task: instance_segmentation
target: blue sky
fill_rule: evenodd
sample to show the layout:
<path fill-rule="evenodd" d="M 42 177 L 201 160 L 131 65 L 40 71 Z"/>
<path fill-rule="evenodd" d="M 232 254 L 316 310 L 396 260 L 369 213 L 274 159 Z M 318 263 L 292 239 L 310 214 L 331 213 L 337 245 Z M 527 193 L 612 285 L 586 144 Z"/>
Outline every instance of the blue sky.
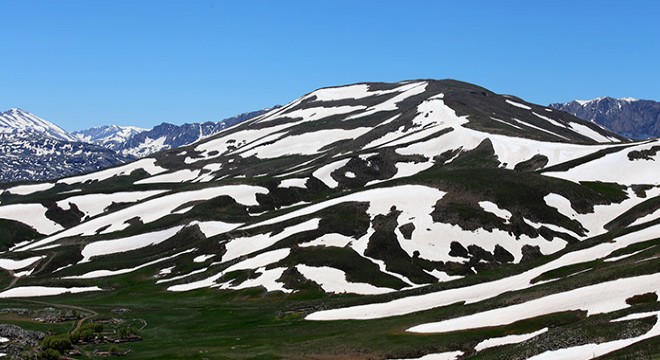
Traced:
<path fill-rule="evenodd" d="M 367 81 L 393 81 L 422 78 L 451 78 L 475 83 L 500 93 L 514 94 L 537 104 L 603 96 L 628 97 L 660 100 L 660 3 L 653 1 L 475 1 L 371 0 L 294 1 L 132 0 L 92 1 L 0 0 L 2 18 L 0 66 L 0 110 L 18 106 L 70 130 L 112 123 L 150 127 L 162 122 L 174 123 L 216 121 L 234 114 L 288 102 L 319 87 Z"/>

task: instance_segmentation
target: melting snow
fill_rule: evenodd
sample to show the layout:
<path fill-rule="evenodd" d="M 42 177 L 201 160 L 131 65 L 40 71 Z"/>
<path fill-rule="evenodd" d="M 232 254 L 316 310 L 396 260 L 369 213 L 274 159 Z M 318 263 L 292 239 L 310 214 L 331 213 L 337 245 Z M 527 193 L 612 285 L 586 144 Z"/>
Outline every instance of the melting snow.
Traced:
<path fill-rule="evenodd" d="M 451 352 L 446 352 L 426 355 L 419 358 L 411 359 L 396 359 L 399 360 L 454 360 L 458 359 L 459 356 L 463 355 L 463 352 L 459 351 L 453 351 Z"/>
<path fill-rule="evenodd" d="M 626 339 L 617 340 L 595 344 L 588 344 L 556 350 L 548 351 L 532 357 L 529 360 L 586 360 L 593 359 L 598 357 L 624 348 L 638 342 L 651 338 L 656 337 L 660 335 L 660 320 L 656 319 L 656 322 L 650 331 L 640 336 Z M 660 312 L 655 312 L 656 318 L 660 316 Z"/>
<path fill-rule="evenodd" d="M 97 256 L 129 251 L 134 250 L 153 245 L 158 244 L 170 238 L 180 231 L 184 226 L 178 226 L 172 228 L 156 232 L 146 233 L 124 238 L 109 240 L 99 241 L 91 243 L 85 246 L 81 252 L 84 258 L 80 262 L 88 262 L 92 257 Z"/>
<path fill-rule="evenodd" d="M 104 212 L 105 209 L 114 203 L 124 203 L 137 202 L 142 200 L 165 192 L 167 190 L 155 190 L 151 191 L 143 191 L 117 192 L 109 194 L 90 194 L 75 196 L 61 200 L 55 204 L 63 210 L 68 210 L 71 208 L 70 203 L 74 204 L 82 212 L 88 217 L 93 217 Z"/>
<path fill-rule="evenodd" d="M 0 293 L 0 298 L 32 297 L 47 296 L 51 296 L 69 293 L 77 293 L 93 291 L 102 291 L 102 289 L 96 286 L 92 287 L 74 287 L 70 288 L 58 287 L 30 286 L 25 286 L 23 287 L 18 287 L 7 290 Z"/>
<path fill-rule="evenodd" d="M 208 238 L 224 233 L 228 232 L 232 230 L 241 226 L 241 223 L 227 223 L 220 221 L 205 221 L 201 222 L 197 221 L 194 221 L 189 224 L 191 226 L 197 225 L 202 233 Z"/>
<path fill-rule="evenodd" d="M 96 234 L 100 229 L 105 228 L 100 234 L 105 234 L 123 230 L 129 227 L 128 220 L 138 217 L 145 224 L 155 221 L 170 214 L 178 207 L 184 204 L 200 200 L 204 200 L 223 195 L 231 196 L 237 202 L 246 206 L 257 205 L 256 193 L 267 193 L 267 188 L 245 185 L 226 185 L 185 192 L 181 192 L 148 200 L 130 207 L 98 217 L 39 241 L 30 244 L 18 249 L 23 250 L 33 249 L 66 237 L 80 235 L 90 236 Z"/>
<path fill-rule="evenodd" d="M 520 343 L 535 337 L 544 333 L 548 331 L 548 328 L 543 328 L 543 329 L 530 333 L 526 334 L 510 335 L 502 337 L 488 339 L 480 342 L 475 346 L 475 351 L 481 351 L 490 348 L 505 345 Z"/>
<path fill-rule="evenodd" d="M 291 250 L 287 248 L 275 250 L 261 254 L 233 265 L 223 271 L 208 278 L 184 284 L 171 286 L 166 290 L 175 292 L 184 291 L 188 291 L 196 289 L 214 286 L 216 281 L 221 278 L 224 274 L 234 271 L 260 268 L 277 262 L 287 257 Z M 271 272 L 269 275 L 273 275 Z"/>
<path fill-rule="evenodd" d="M 409 329 L 410 332 L 427 333 L 447 332 L 471 329 L 477 327 L 484 327 L 505 325 L 521 320 L 559 312 L 577 310 L 586 310 L 590 315 L 615 311 L 629 307 L 625 300 L 635 295 L 659 290 L 657 286 L 660 282 L 660 274 L 653 274 L 615 280 L 596 284 L 531 300 L 526 302 L 438 322 L 419 325 Z"/>
<path fill-rule="evenodd" d="M 160 167 L 156 165 L 156 159 L 143 159 L 121 166 L 100 171 L 89 174 L 61 179 L 57 183 L 71 184 L 82 183 L 89 181 L 102 181 L 115 176 L 119 176 L 128 175 L 136 170 L 141 169 L 152 175 L 158 174 L 167 171 L 167 169 Z"/>
<path fill-rule="evenodd" d="M 660 140 L 654 140 L 648 142 L 624 149 L 617 152 L 608 154 L 602 157 L 577 166 L 567 171 L 563 171 L 545 172 L 544 175 L 567 179 L 575 182 L 588 181 L 614 182 L 619 184 L 628 185 L 639 184 L 660 185 L 660 151 L 650 158 L 653 160 L 647 160 L 643 159 L 633 160 L 628 160 L 628 153 L 636 150 L 638 151 L 647 150 L 659 144 Z"/>
<path fill-rule="evenodd" d="M 202 255 L 198 256 L 193 259 L 193 262 L 198 263 L 202 263 L 216 256 L 212 254 L 208 254 L 210 255 Z"/>
<path fill-rule="evenodd" d="M 322 236 L 312 241 L 300 244 L 297 246 L 302 247 L 324 246 L 329 247 L 344 247 L 352 243 L 354 239 L 341 234 L 333 233 L 329 233 Z"/>
<path fill-rule="evenodd" d="M 255 147 L 242 153 L 241 156 L 246 157 L 255 156 L 261 159 L 267 159 L 279 157 L 286 155 L 315 155 L 321 152 L 321 149 L 333 143 L 343 140 L 354 139 L 372 130 L 369 126 L 347 130 L 341 129 L 328 129 L 287 136 L 272 143 L 264 144 L 263 146 Z"/>
<path fill-rule="evenodd" d="M 645 229 L 616 238 L 611 242 L 599 244 L 589 248 L 568 253 L 546 264 L 519 274 L 497 280 L 454 289 L 450 289 L 428 294 L 407 297 L 383 303 L 370 304 L 316 312 L 307 316 L 307 320 L 336 320 L 359 319 L 373 319 L 407 314 L 448 305 L 459 302 L 473 303 L 495 297 L 507 291 L 514 291 L 531 287 L 531 280 L 548 271 L 562 267 L 583 262 L 586 259 L 596 259 L 604 257 L 616 250 L 637 243 L 646 241 L 657 237 L 660 225 L 656 225 Z"/>
<path fill-rule="evenodd" d="M 331 177 L 331 173 L 340 168 L 344 167 L 351 159 L 343 159 L 323 166 L 313 172 L 312 176 L 313 176 L 320 180 L 330 188 L 335 188 L 340 184 Z"/>
<path fill-rule="evenodd" d="M 7 270 L 16 270 L 25 268 L 44 258 L 46 256 L 35 256 L 37 257 L 32 257 L 24 259 L 19 260 L 7 259 L 0 259 L 0 268 Z"/>
<path fill-rule="evenodd" d="M 40 183 L 42 184 L 21 185 L 6 189 L 5 191 L 15 195 L 27 195 L 38 192 L 47 190 L 52 188 L 56 185 L 53 183 Z"/>
<path fill-rule="evenodd" d="M 183 169 L 171 173 L 167 173 L 143 179 L 135 182 L 136 185 L 144 184 L 165 183 L 178 183 L 195 180 L 200 174 L 200 170 Z"/>
<path fill-rule="evenodd" d="M 307 178 L 289 178 L 291 179 L 286 179 L 282 180 L 278 187 L 283 188 L 292 188 L 290 187 L 306 188 L 306 186 Z"/>
<path fill-rule="evenodd" d="M 344 271 L 326 266 L 320 267 L 314 267 L 301 264 L 296 266 L 296 269 L 304 276 L 320 285 L 326 293 L 352 293 L 364 295 L 382 294 L 395 291 L 394 289 L 377 287 L 367 283 L 354 283 L 346 281 L 346 275 Z"/>
<path fill-rule="evenodd" d="M 514 106 L 517 107 L 528 110 L 531 110 L 532 108 L 528 106 L 508 99 L 504 100 L 509 104 Z"/>
<path fill-rule="evenodd" d="M 47 210 L 47 208 L 40 204 L 14 204 L 0 207 L 0 219 L 5 219 L 17 221 L 27 225 L 33 228 L 39 233 L 48 235 L 65 229 L 62 226 L 47 218 L 45 214 Z"/>
<path fill-rule="evenodd" d="M 252 237 L 237 238 L 231 240 L 225 244 L 226 249 L 226 253 L 223 255 L 222 262 L 226 262 L 252 253 L 266 248 L 290 236 L 298 233 L 317 229 L 320 219 L 312 219 L 293 226 L 287 227 L 282 231 L 274 235 L 272 233 L 264 234 L 259 234 Z"/>
<path fill-rule="evenodd" d="M 478 203 L 481 208 L 485 211 L 493 214 L 498 217 L 507 221 L 507 222 L 511 219 L 512 215 L 508 210 L 499 208 L 500 207 L 496 204 L 492 202 L 488 201 L 482 201 Z"/>

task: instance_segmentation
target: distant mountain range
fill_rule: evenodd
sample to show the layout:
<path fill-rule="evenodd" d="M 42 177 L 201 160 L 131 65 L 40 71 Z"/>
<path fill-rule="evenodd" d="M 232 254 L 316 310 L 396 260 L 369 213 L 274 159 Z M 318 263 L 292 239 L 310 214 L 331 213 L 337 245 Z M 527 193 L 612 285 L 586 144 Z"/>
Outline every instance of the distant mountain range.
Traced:
<path fill-rule="evenodd" d="M 131 159 L 120 155 L 109 149 L 96 145 L 78 141 L 76 138 L 59 127 L 28 112 L 20 109 L 11 109 L 0 114 L 0 166 L 2 170 L 0 174 L 0 182 L 32 181 L 49 179 L 89 172 L 119 165 Z"/>
<path fill-rule="evenodd" d="M 640 140 L 660 137 L 660 102 L 649 100 L 639 100 L 631 98 L 625 98 L 617 99 L 609 97 L 603 97 L 591 100 L 576 100 L 565 103 L 559 103 L 549 104 L 552 108 L 567 112 L 585 120 L 596 123 L 618 134 L 631 139 Z"/>
<path fill-rule="evenodd" d="M 164 150 L 188 145 L 202 138 L 216 133 L 250 118 L 265 113 L 267 109 L 242 114 L 217 122 L 211 122 L 176 125 L 164 123 L 151 129 L 144 129 L 139 127 L 110 125 L 69 133 L 56 125 L 24 110 L 14 108 L 0 114 L 0 164 L 3 170 L 0 174 L 0 182 L 11 182 L 47 180 L 99 170 L 114 166 Z"/>
<path fill-rule="evenodd" d="M 176 148 L 190 144 L 202 138 L 216 133 L 243 121 L 265 113 L 271 109 L 264 109 L 256 111 L 244 113 L 216 122 L 190 123 L 178 125 L 163 123 L 151 129 L 146 129 L 130 126 L 123 126 L 111 125 L 92 128 L 71 133 L 74 137 L 81 141 L 92 143 L 108 148 L 124 156 L 131 158 L 140 158 L 164 150 Z"/>

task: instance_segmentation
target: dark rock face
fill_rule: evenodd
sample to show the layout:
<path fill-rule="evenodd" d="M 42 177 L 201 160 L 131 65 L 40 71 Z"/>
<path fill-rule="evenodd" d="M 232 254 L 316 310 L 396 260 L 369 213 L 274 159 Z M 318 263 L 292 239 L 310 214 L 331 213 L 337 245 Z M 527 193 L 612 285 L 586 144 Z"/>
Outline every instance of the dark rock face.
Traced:
<path fill-rule="evenodd" d="M 15 325 L 7 324 L 0 324 L 0 336 L 9 340 L 3 347 L 1 352 L 5 354 L 10 358 L 15 359 L 21 359 L 24 351 L 27 349 L 37 346 L 41 340 L 45 337 L 44 333 L 36 331 L 29 331 Z"/>
<path fill-rule="evenodd" d="M 550 104 L 550 107 L 567 112 L 579 118 L 597 123 L 622 136 L 637 140 L 660 137 L 660 102 L 648 100 L 622 99 L 616 99 L 609 97 L 605 97 L 587 101 L 573 101 L 566 103 L 560 103 Z"/>

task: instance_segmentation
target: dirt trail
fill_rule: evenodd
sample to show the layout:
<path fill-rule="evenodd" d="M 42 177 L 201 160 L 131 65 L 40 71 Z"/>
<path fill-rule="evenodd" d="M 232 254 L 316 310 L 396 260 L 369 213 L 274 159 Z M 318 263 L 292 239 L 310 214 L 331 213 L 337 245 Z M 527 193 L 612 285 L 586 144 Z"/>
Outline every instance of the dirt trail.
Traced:
<path fill-rule="evenodd" d="M 77 321 L 75 328 L 71 332 L 71 333 L 75 332 L 80 329 L 84 322 L 99 315 L 96 311 L 86 308 L 78 306 L 62 304 L 48 302 L 44 301 L 30 300 L 20 300 L 25 302 L 45 305 L 56 308 L 63 308 L 67 309 L 76 310 L 84 313 L 88 313 L 88 315 L 83 317 Z"/>

